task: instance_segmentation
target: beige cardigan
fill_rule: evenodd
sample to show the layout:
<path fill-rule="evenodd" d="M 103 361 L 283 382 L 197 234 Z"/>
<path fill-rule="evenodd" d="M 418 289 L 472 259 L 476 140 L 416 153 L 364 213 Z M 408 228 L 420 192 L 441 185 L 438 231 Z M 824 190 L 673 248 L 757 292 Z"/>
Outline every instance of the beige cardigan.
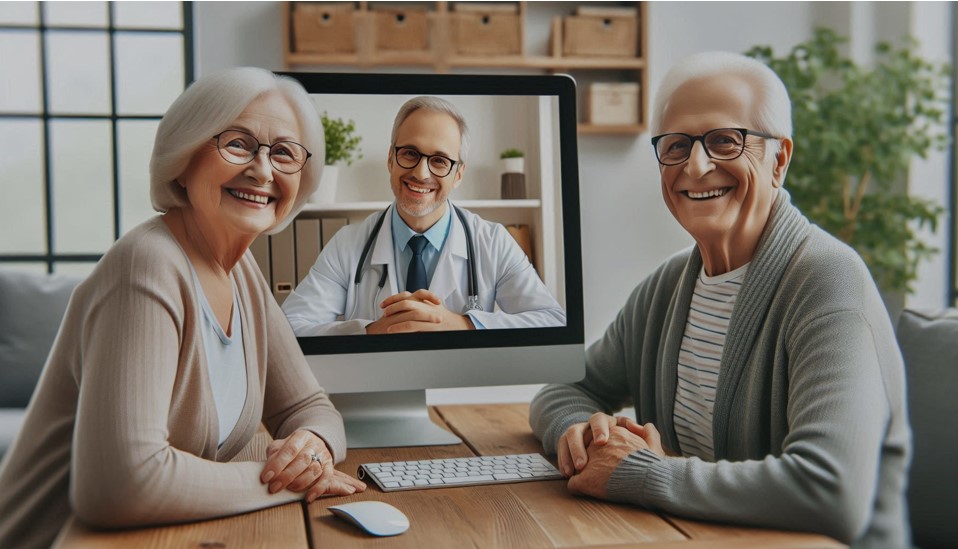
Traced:
<path fill-rule="evenodd" d="M 0 468 L 0 547 L 48 547 L 71 512 L 88 524 L 104 527 L 132 527 L 209 518 L 245 512 L 292 501 L 304 496 L 287 491 L 271 496 L 259 479 L 262 462 L 228 462 L 246 447 L 262 421 L 275 438 L 286 437 L 298 428 L 308 428 L 324 438 L 337 462 L 345 458 L 345 438 L 341 418 L 309 370 L 290 327 L 249 253 L 233 269 L 232 276 L 239 298 L 248 383 L 245 405 L 235 428 L 219 449 L 216 410 L 210 387 L 200 323 L 202 315 L 187 258 L 159 216 L 130 231 L 109 250 L 86 281 L 75 290 L 18 437 Z"/>

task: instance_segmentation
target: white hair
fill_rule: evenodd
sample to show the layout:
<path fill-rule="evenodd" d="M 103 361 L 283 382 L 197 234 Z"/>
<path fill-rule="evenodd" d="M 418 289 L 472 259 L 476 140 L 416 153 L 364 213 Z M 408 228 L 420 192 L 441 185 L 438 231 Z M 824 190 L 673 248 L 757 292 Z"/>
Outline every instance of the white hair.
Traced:
<path fill-rule="evenodd" d="M 161 213 L 173 208 L 189 205 L 186 191 L 175 181 L 186 169 L 194 154 L 216 134 L 226 129 L 255 100 L 265 93 L 277 91 L 286 99 L 297 115 L 301 133 L 300 142 L 312 155 L 301 172 L 300 186 L 290 214 L 267 232 L 272 234 L 283 229 L 303 207 L 307 199 L 317 189 L 325 158 L 325 143 L 322 122 L 306 91 L 299 82 L 289 77 L 276 75 L 267 70 L 253 67 L 241 67 L 220 70 L 201 77 L 188 87 L 172 104 L 159 124 L 150 163 L 150 195 L 153 208 Z"/>
<path fill-rule="evenodd" d="M 715 76 L 739 76 L 751 84 L 759 99 L 753 111 L 755 128 L 749 128 L 780 137 L 792 137 L 791 105 L 787 89 L 777 74 L 770 68 L 758 60 L 736 53 L 720 51 L 712 51 L 690 55 L 677 62 L 668 72 L 660 85 L 653 105 L 652 134 L 657 135 L 662 132 L 662 119 L 671 97 L 676 90 L 689 81 Z M 767 147 L 766 151 L 777 153 L 781 145 L 780 141 L 773 141 L 777 146 Z"/>
<path fill-rule="evenodd" d="M 399 129 L 402 123 L 414 112 L 421 109 L 447 114 L 454 119 L 458 126 L 460 134 L 460 146 L 459 159 L 462 164 L 466 162 L 468 143 L 468 128 L 464 117 L 457 107 L 451 103 L 441 98 L 430 96 L 417 96 L 404 103 L 396 115 L 391 135 L 391 145 L 395 147 Z"/>

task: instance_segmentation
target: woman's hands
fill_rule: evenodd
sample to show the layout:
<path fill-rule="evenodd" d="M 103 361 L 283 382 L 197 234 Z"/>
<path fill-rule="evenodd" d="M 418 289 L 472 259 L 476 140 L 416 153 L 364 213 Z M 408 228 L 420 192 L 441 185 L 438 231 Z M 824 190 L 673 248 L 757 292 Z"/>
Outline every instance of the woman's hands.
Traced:
<path fill-rule="evenodd" d="M 307 492 L 306 499 L 310 503 L 322 495 L 350 495 L 358 491 L 365 491 L 366 484 L 346 474 L 335 470 L 332 456 L 323 440 L 315 434 L 306 430 L 297 430 L 287 438 L 274 440 L 267 448 L 267 460 L 260 477 L 261 483 L 268 484 L 270 493 L 276 493 L 284 489 L 288 489 L 294 492 Z"/>

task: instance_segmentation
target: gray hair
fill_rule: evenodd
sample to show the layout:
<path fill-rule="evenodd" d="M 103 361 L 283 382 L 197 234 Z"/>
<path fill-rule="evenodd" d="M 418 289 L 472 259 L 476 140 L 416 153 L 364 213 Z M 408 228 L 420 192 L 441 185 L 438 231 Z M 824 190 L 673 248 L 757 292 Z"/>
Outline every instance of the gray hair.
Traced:
<path fill-rule="evenodd" d="M 267 70 L 253 67 L 241 67 L 220 70 L 201 77 L 188 87 L 170 106 L 158 127 L 150 163 L 150 195 L 153 208 L 160 213 L 189 204 L 185 190 L 175 181 L 186 169 L 194 154 L 216 134 L 224 130 L 256 99 L 267 92 L 277 91 L 287 100 L 299 119 L 302 143 L 313 155 L 302 170 L 299 188 L 291 213 L 266 233 L 272 234 L 283 229 L 303 207 L 307 199 L 317 189 L 325 157 L 325 140 L 321 120 L 307 93 L 300 83 L 289 77 L 276 75 Z"/>
<path fill-rule="evenodd" d="M 652 134 L 656 135 L 662 133 L 662 118 L 673 93 L 685 83 L 702 78 L 720 75 L 738 76 L 750 82 L 760 98 L 754 113 L 756 127 L 752 129 L 778 136 L 791 138 L 792 134 L 791 106 L 788 92 L 783 82 L 773 70 L 758 60 L 739 54 L 721 51 L 710 51 L 691 55 L 682 59 L 669 70 L 659 87 L 654 103 L 652 121 Z M 776 153 L 780 147 L 780 141 L 774 141 L 779 146 L 766 148 Z"/>
<path fill-rule="evenodd" d="M 411 99 L 404 103 L 396 115 L 391 135 L 391 145 L 395 147 L 400 125 L 413 113 L 420 109 L 447 114 L 453 118 L 458 126 L 460 134 L 460 146 L 459 159 L 463 165 L 466 161 L 468 146 L 468 128 L 464 117 L 457 107 L 451 103 L 441 98 L 430 96 L 420 96 Z"/>

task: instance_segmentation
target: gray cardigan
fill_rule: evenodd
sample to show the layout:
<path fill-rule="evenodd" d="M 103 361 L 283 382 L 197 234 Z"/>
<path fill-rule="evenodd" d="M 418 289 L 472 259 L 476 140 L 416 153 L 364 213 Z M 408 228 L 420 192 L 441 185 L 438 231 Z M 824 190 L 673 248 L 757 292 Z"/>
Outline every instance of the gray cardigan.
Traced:
<path fill-rule="evenodd" d="M 819 532 L 856 546 L 905 547 L 910 541 L 904 495 L 911 439 L 906 412 L 903 362 L 888 315 L 865 265 L 854 251 L 812 224 L 791 204 L 787 192 L 781 189 L 734 308 L 721 364 L 713 418 L 715 462 L 683 457 L 661 458 L 647 450 L 633 453 L 618 466 L 607 485 L 608 498 L 693 518 L 776 528 Z M 554 453 L 559 436 L 573 423 L 585 421 L 596 411 L 610 413 L 632 404 L 640 423 L 651 422 L 660 430 L 666 450 L 680 451 L 673 423 L 678 356 L 695 281 L 703 262 L 696 247 L 670 258 L 638 286 L 602 338 L 588 349 L 586 377 L 578 384 L 546 386 L 531 403 L 530 423 L 548 452 Z"/>

